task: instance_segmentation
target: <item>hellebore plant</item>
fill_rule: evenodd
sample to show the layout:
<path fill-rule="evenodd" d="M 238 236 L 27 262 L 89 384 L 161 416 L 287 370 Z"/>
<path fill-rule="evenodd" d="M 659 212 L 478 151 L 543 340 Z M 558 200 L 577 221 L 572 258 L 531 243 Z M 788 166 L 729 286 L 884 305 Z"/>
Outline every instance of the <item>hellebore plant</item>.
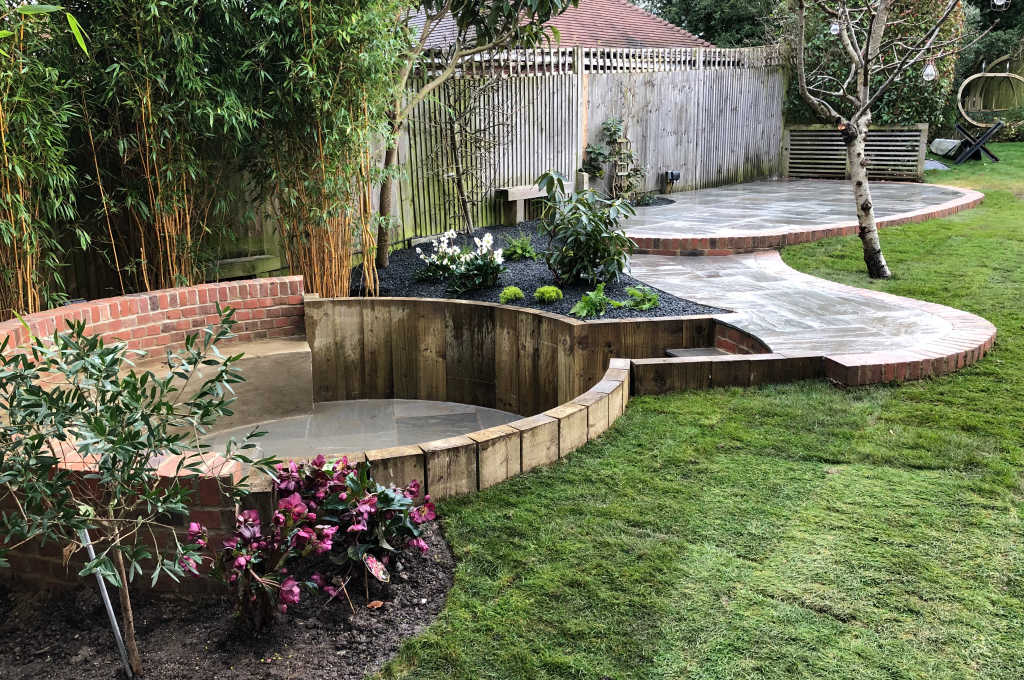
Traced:
<path fill-rule="evenodd" d="M 320 589 L 332 599 L 342 592 L 350 602 L 346 588 L 353 567 L 361 564 L 366 573 L 385 583 L 391 579 L 387 568 L 394 554 L 409 546 L 425 553 L 428 545 L 422 540 L 422 524 L 436 519 L 436 510 L 428 495 L 422 505 L 414 504 L 421 487 L 415 479 L 404 488 L 382 486 L 371 477 L 369 463 L 350 465 L 346 457 L 329 464 L 322 455 L 310 461 L 277 464 L 275 487 L 279 499 L 269 522 L 264 522 L 257 510 L 244 510 L 237 516 L 234 534 L 225 541 L 215 560 L 215 572 L 233 591 L 239 615 L 260 630 L 272 622 L 275 609 L 281 612 L 301 600 L 301 591 Z M 333 563 L 348 567 L 346 576 L 329 580 L 315 572 L 308 581 L 297 580 L 288 570 L 293 560 L 327 554 Z M 206 546 L 205 528 L 198 525 L 190 527 L 190 542 Z"/>

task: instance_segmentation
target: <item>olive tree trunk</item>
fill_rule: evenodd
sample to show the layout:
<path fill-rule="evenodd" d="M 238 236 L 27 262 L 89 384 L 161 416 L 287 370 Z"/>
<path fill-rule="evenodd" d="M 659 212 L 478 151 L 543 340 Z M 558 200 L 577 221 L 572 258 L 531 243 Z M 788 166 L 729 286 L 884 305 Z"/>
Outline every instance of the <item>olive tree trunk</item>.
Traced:
<path fill-rule="evenodd" d="M 853 188 L 859 227 L 858 234 L 862 242 L 864 260 L 871 278 L 891 278 L 891 273 L 883 255 L 880 242 L 867 172 L 867 163 L 865 151 L 868 126 L 866 122 L 850 124 L 847 130 L 843 130 L 847 151 L 850 176 Z"/>

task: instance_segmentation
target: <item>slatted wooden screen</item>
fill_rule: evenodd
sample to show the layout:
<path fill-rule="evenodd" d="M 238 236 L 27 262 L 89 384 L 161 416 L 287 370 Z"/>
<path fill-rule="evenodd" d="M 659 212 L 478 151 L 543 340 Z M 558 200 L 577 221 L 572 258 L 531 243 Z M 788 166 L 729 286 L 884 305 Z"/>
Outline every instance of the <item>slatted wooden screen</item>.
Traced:
<path fill-rule="evenodd" d="M 501 81 L 493 96 L 513 109 L 511 142 L 496 153 L 494 187 L 528 184 L 544 171 L 555 168 L 571 180 L 582 162 L 582 150 L 588 142 L 600 143 L 600 125 L 607 117 L 621 117 L 640 161 L 648 167 L 647 189 L 657 189 L 659 175 L 666 170 L 680 170 L 684 178 L 674 188 L 681 190 L 782 175 L 782 102 L 784 94 L 783 58 L 776 48 L 717 49 L 709 48 L 648 49 L 558 48 L 543 50 L 518 50 L 476 55 L 459 64 L 456 79 L 444 87 L 457 87 L 460 79 L 497 78 Z M 395 234 L 395 241 L 430 236 L 461 226 L 453 179 L 437 172 L 434 157 L 446 145 L 438 124 L 446 94 L 441 87 L 434 98 L 416 107 L 399 148 L 406 170 L 400 189 L 403 233 Z M 473 209 L 476 226 L 488 226 L 500 222 L 501 207 L 492 196 Z"/>
<path fill-rule="evenodd" d="M 925 154 L 927 149 L 928 129 L 927 123 L 912 127 L 880 127 L 869 130 L 866 146 L 869 178 L 888 180 L 923 180 Z M 819 178 L 842 179 L 849 177 L 846 148 L 838 131 L 828 126 L 796 126 L 787 128 L 784 149 L 786 161 L 786 176 L 790 178 Z"/>

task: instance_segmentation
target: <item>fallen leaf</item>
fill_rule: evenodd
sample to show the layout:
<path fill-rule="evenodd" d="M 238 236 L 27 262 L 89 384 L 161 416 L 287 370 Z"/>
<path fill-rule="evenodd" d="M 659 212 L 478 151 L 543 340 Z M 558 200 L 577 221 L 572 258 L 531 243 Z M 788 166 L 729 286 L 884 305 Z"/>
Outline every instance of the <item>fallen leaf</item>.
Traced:
<path fill-rule="evenodd" d="M 383 602 L 379 600 L 370 601 L 366 606 L 371 609 L 377 609 L 383 606 Z"/>

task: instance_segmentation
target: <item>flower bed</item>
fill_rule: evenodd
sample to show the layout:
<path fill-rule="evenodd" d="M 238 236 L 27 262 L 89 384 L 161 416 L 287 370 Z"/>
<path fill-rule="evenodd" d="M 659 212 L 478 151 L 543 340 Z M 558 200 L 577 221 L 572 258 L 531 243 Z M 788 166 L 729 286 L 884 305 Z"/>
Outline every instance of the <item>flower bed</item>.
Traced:
<path fill-rule="evenodd" d="M 502 290 L 508 286 L 517 286 L 524 294 L 524 299 L 513 302 L 514 306 L 532 308 L 565 315 L 595 286 L 583 283 L 559 285 L 563 298 L 547 305 L 535 299 L 534 294 L 537 288 L 556 284 L 553 274 L 542 260 L 525 259 L 512 261 L 503 253 L 504 271 L 499 274 L 494 285 L 456 293 L 451 291 L 446 281 L 423 281 L 416 277 L 426 266 L 414 246 L 391 253 L 389 268 L 379 271 L 381 296 L 429 298 L 446 298 L 493 302 L 497 303 Z M 658 289 L 659 305 L 653 308 L 644 310 L 624 306 L 609 308 L 602 318 L 645 318 L 719 313 L 723 311 L 674 296 Z M 476 249 L 475 238 L 483 239 L 487 233 L 493 235 L 494 247 L 505 250 L 509 240 L 526 235 L 537 252 L 543 251 L 548 245 L 547 239 L 537 233 L 537 223 L 527 222 L 514 227 L 497 227 L 478 230 L 470 234 L 459 234 L 452 245 Z M 627 288 L 644 286 L 643 282 L 623 273 L 618 280 L 606 283 L 604 291 L 609 298 L 618 301 L 629 300 Z M 353 294 L 360 295 L 361 276 L 358 272 L 352 276 L 354 281 Z M 428 254 L 431 246 L 424 244 L 417 247 Z"/>

